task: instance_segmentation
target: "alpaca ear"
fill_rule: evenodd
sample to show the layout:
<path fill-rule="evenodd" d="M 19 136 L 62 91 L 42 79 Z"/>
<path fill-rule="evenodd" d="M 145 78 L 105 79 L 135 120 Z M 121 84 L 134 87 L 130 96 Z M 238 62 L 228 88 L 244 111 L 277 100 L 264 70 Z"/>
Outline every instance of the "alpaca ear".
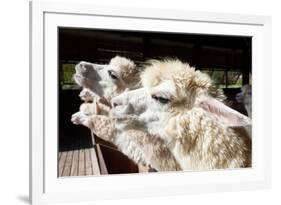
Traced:
<path fill-rule="evenodd" d="M 220 121 L 230 127 L 243 127 L 251 125 L 251 119 L 244 115 L 229 107 L 223 103 L 216 99 L 211 97 L 203 97 L 196 103 L 198 107 L 200 107 L 209 113 L 214 116 Z"/>

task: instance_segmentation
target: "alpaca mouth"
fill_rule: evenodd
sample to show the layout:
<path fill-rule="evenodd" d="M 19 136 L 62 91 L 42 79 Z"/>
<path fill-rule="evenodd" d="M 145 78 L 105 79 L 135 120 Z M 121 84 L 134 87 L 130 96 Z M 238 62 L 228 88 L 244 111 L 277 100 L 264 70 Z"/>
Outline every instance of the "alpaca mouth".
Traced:
<path fill-rule="evenodd" d="M 82 79 L 81 81 L 81 76 L 77 74 L 74 74 L 73 76 L 73 80 L 76 81 L 74 82 L 80 86 L 82 86 L 81 83 Z"/>
<path fill-rule="evenodd" d="M 78 84 L 80 87 L 84 87 L 89 89 L 93 91 L 94 92 L 96 90 L 101 89 L 99 83 L 100 85 L 100 78 L 97 74 L 95 78 L 93 77 L 86 77 L 78 73 L 76 73 L 73 75 L 73 79 L 77 85 Z"/>
<path fill-rule="evenodd" d="M 131 119 L 134 119 L 138 116 L 134 115 L 122 114 L 118 115 L 114 115 L 112 116 L 111 114 L 111 118 L 114 119 L 118 120 L 119 121 L 123 121 Z"/>
<path fill-rule="evenodd" d="M 122 106 L 124 105 L 121 105 L 113 107 L 112 108 L 110 112 L 110 116 L 117 119 L 130 118 L 135 117 L 135 114 L 134 114 L 131 106 L 130 105 Z"/>
<path fill-rule="evenodd" d="M 133 115 L 128 114 L 124 114 L 112 115 L 110 114 L 111 119 L 115 120 L 119 125 L 123 124 L 127 126 L 132 125 L 134 122 L 136 125 L 136 122 L 139 122 L 138 118 L 139 120 L 138 116 L 131 114 Z"/>
<path fill-rule="evenodd" d="M 79 74 L 75 73 L 73 76 L 73 81 L 74 79 L 75 83 L 82 87 L 86 85 L 87 85 L 87 81 L 90 81 L 88 79 Z"/>

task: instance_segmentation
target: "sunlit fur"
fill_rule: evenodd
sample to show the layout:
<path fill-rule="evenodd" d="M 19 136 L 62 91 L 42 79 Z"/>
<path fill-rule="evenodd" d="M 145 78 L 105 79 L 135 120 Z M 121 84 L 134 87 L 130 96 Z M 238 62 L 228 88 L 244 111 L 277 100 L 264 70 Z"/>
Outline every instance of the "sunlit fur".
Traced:
<path fill-rule="evenodd" d="M 208 76 L 178 60 L 165 60 L 163 61 L 151 61 L 149 66 L 144 71 L 141 76 L 142 85 L 146 88 L 145 94 L 149 95 L 153 94 L 158 95 L 170 96 L 169 103 L 163 104 L 156 102 L 149 96 L 145 99 L 142 95 L 142 101 L 137 100 L 141 95 L 137 90 L 122 94 L 113 99 L 113 102 L 118 102 L 120 105 L 112 110 L 112 115 L 118 117 L 128 114 L 128 119 L 124 126 L 124 121 L 119 121 L 121 130 L 130 130 L 132 124 L 137 124 L 141 130 L 160 136 L 172 153 L 183 170 L 203 170 L 227 168 L 239 168 L 251 166 L 251 142 L 250 138 L 246 132 L 236 131 L 237 127 L 251 124 L 250 119 L 231 109 L 215 98 L 221 92 L 216 92 L 211 80 Z M 147 103 L 146 110 L 142 113 L 130 113 L 130 110 L 138 110 L 138 106 L 144 106 L 144 99 Z M 133 109 L 122 109 L 129 106 Z M 224 120 L 219 119 L 224 117 Z"/>
<path fill-rule="evenodd" d="M 179 60 L 167 59 L 162 61 L 154 60 L 149 61 L 149 65 L 141 75 L 141 81 L 143 87 L 153 87 L 160 84 L 164 80 L 172 80 L 176 86 L 177 94 L 175 102 L 180 102 L 181 100 L 186 107 L 190 107 L 194 103 L 194 99 L 185 100 L 186 97 L 186 96 L 195 98 L 195 97 L 200 95 L 204 92 L 213 97 L 221 101 L 226 100 L 222 90 L 217 88 L 212 82 L 208 75 L 196 70 L 188 64 L 184 64 Z"/>
<path fill-rule="evenodd" d="M 98 115 L 92 115 L 88 116 L 82 112 L 77 112 L 72 117 L 72 122 L 75 124 L 80 124 L 85 126 L 89 128 L 99 137 L 116 145 L 120 151 L 121 151 L 137 164 L 141 164 L 146 166 L 150 166 L 159 171 L 173 171 L 182 170 L 176 159 L 161 138 L 157 135 L 148 134 L 148 133 L 142 130 L 137 129 L 133 129 L 125 130 L 120 132 L 116 127 L 116 121 L 108 116 Z"/>
<path fill-rule="evenodd" d="M 109 64 L 105 65 L 94 64 L 83 61 L 76 65 L 76 72 L 73 77 L 74 77 L 75 82 L 83 88 L 79 95 L 79 96 L 83 102 L 80 107 L 80 112 L 81 112 L 89 116 L 93 114 L 98 114 L 107 115 L 110 108 L 110 102 L 111 98 L 121 93 L 126 89 L 131 89 L 138 86 L 139 78 L 139 73 L 140 69 L 135 65 L 133 61 L 124 57 L 116 56 L 110 60 Z M 119 79 L 115 80 L 111 79 L 108 75 L 108 70 L 114 70 L 118 75 Z M 99 103 L 99 109 L 97 109 L 96 103 Z"/>
<path fill-rule="evenodd" d="M 106 100 L 110 101 L 111 98 L 121 93 L 126 89 L 131 89 L 135 87 L 138 87 L 139 77 L 140 68 L 135 65 L 133 61 L 124 57 L 116 56 L 110 60 L 109 64 L 97 64 L 85 62 L 83 61 L 77 64 L 75 68 L 76 71 L 73 77 L 74 81 L 83 88 L 87 88 L 89 90 L 95 94 L 93 95 L 101 96 L 105 98 Z M 109 76 L 108 71 L 113 71 L 119 79 L 113 79 Z M 81 98 L 85 98 L 83 97 L 83 90 L 80 95 Z"/>
<path fill-rule="evenodd" d="M 110 61 L 109 65 L 103 67 L 99 73 L 99 82 L 105 82 L 106 87 L 104 86 L 97 90 L 95 86 L 98 82 L 92 72 L 91 67 L 87 67 L 88 63 L 82 62 L 77 68 L 78 70 L 75 76 L 76 82 L 82 86 L 83 88 L 79 96 L 85 102 L 81 104 L 80 111 L 72 115 L 72 122 L 75 124 L 81 124 L 91 129 L 99 137 L 114 144 L 125 154 L 136 163 L 140 163 L 144 165 L 148 165 L 159 171 L 173 171 L 181 169 L 174 157 L 164 143 L 162 139 L 155 135 L 150 135 L 146 132 L 137 130 L 131 130 L 123 132 L 117 132 L 115 125 L 115 121 L 107 117 L 110 107 L 110 103 L 111 97 L 115 96 L 128 89 L 132 89 L 139 86 L 139 68 L 137 68 L 133 62 L 125 58 L 117 56 Z M 108 73 L 103 71 L 102 69 L 114 69 L 120 78 L 118 82 L 113 81 L 108 77 Z"/>

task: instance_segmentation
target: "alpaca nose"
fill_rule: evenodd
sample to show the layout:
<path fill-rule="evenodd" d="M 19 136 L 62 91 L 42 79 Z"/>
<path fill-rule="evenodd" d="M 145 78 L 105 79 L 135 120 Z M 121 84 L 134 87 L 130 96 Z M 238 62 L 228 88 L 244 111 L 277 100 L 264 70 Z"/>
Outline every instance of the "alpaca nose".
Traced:
<path fill-rule="evenodd" d="M 99 71 L 103 69 L 106 66 L 98 64 L 94 64 L 82 61 L 83 62 L 78 63 L 75 67 L 76 74 L 78 74 L 82 76 L 83 77 L 98 80 L 100 80 L 100 75 Z"/>

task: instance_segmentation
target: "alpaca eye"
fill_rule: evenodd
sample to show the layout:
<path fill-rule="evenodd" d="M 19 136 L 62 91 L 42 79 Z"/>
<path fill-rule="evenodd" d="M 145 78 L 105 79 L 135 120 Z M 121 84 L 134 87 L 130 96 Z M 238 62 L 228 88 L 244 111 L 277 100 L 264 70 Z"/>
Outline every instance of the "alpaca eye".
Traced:
<path fill-rule="evenodd" d="M 167 104 L 170 100 L 166 98 L 155 96 L 157 95 L 152 95 L 151 97 L 155 100 L 163 104 Z"/>
<path fill-rule="evenodd" d="M 115 75 L 114 74 L 113 72 L 109 70 L 108 73 L 111 78 L 115 80 L 119 78 Z"/>

